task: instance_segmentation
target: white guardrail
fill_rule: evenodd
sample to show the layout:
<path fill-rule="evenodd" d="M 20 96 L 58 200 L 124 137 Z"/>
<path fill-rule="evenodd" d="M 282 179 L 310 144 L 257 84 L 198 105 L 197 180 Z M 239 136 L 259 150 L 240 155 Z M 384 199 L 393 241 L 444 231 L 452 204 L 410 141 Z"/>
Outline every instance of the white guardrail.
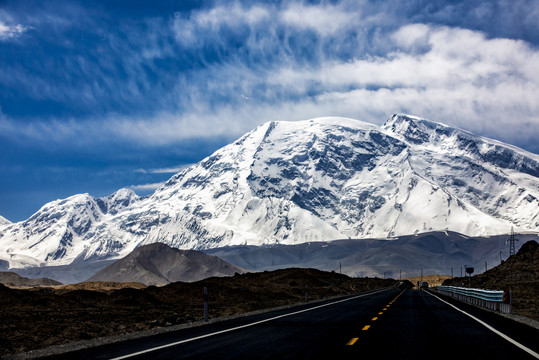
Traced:
<path fill-rule="evenodd" d="M 460 287 L 450 286 L 436 286 L 436 290 L 440 293 L 474 305 L 507 314 L 511 313 L 511 295 L 510 291 L 500 291 L 477 289 Z"/>

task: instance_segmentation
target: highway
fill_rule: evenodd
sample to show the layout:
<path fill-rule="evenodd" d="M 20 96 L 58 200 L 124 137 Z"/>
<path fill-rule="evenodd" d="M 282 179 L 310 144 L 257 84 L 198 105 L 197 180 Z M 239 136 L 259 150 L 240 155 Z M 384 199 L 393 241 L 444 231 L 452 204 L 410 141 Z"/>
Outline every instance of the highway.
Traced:
<path fill-rule="evenodd" d="M 484 359 L 539 359 L 539 331 L 494 314 L 448 299 L 443 301 L 426 291 L 393 289 L 374 293 L 366 294 L 318 303 L 308 304 L 284 310 L 275 311 L 134 340 L 79 351 L 56 356 L 48 359 L 311 359 L 323 358 L 344 359 L 372 358 L 389 359 L 479 358 Z M 449 304 L 457 305 L 459 311 Z"/>

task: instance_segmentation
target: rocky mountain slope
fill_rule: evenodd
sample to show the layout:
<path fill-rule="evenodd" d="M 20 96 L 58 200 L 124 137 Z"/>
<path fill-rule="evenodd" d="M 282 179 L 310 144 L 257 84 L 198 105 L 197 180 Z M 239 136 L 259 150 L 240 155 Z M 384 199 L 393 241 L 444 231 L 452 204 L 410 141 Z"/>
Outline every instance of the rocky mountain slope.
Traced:
<path fill-rule="evenodd" d="M 512 301 L 513 310 L 518 314 L 539 320 L 539 243 L 536 241 L 527 241 L 521 247 L 516 254 L 510 257 L 500 265 L 481 274 L 473 276 L 470 279 L 462 277 L 446 280 L 443 285 L 461 286 L 463 283 L 467 286 L 469 280 L 472 287 L 496 290 L 511 290 L 512 294 Z"/>
<path fill-rule="evenodd" d="M 340 118 L 324 118 L 294 122 L 271 122 L 262 125 L 207 158 L 175 175 L 151 196 L 141 199 L 128 190 L 123 189 L 107 198 L 96 199 L 85 193 L 47 204 L 27 221 L 0 226 L 0 260 L 8 261 L 11 268 L 41 265 L 60 265 L 83 261 L 94 261 L 125 256 L 139 245 L 162 242 L 176 248 L 203 249 L 234 245 L 256 245 L 291 244 L 347 238 L 380 238 L 439 230 L 451 230 L 470 236 L 479 236 L 508 233 L 512 225 L 517 232 L 529 231 L 537 232 L 539 228 L 539 156 L 508 145 L 434 122 L 405 115 L 394 115 L 381 127 L 355 120 Z"/>
<path fill-rule="evenodd" d="M 175 249 L 161 243 L 156 243 L 148 245 L 141 246 L 125 257 L 106 267 L 90 278 L 88 281 L 140 282 L 149 285 L 164 285 L 176 281 L 192 282 L 211 277 L 231 276 L 237 273 L 244 273 L 243 269 L 226 262 L 215 256 L 208 255 L 199 251 Z"/>

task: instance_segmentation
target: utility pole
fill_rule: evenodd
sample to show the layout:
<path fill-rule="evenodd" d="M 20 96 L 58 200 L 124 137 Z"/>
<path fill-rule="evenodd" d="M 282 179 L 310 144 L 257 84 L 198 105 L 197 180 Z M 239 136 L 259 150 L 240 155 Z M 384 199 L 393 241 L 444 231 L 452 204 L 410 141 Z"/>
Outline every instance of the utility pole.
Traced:
<path fill-rule="evenodd" d="M 453 278 L 453 267 L 451 267 L 451 278 Z"/>
<path fill-rule="evenodd" d="M 487 270 L 487 261 L 485 261 L 485 273 Z"/>

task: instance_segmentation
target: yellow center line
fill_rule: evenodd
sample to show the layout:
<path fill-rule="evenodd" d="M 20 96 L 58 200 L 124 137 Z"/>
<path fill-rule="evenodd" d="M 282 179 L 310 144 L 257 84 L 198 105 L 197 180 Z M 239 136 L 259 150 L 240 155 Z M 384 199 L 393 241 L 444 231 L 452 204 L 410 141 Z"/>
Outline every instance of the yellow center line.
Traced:
<path fill-rule="evenodd" d="M 389 303 L 382 311 L 377 314 L 379 315 L 383 315 L 383 311 L 386 311 L 397 299 L 404 291 L 404 290 L 391 301 Z M 350 346 L 355 344 L 358 340 L 357 336 L 356 338 L 352 338 L 346 345 Z M 362 329 L 362 331 L 364 331 L 368 330 L 371 326 L 372 325 L 365 325 Z M 379 320 L 378 319 L 378 317 L 374 317 L 370 320 L 373 321 Z"/>

